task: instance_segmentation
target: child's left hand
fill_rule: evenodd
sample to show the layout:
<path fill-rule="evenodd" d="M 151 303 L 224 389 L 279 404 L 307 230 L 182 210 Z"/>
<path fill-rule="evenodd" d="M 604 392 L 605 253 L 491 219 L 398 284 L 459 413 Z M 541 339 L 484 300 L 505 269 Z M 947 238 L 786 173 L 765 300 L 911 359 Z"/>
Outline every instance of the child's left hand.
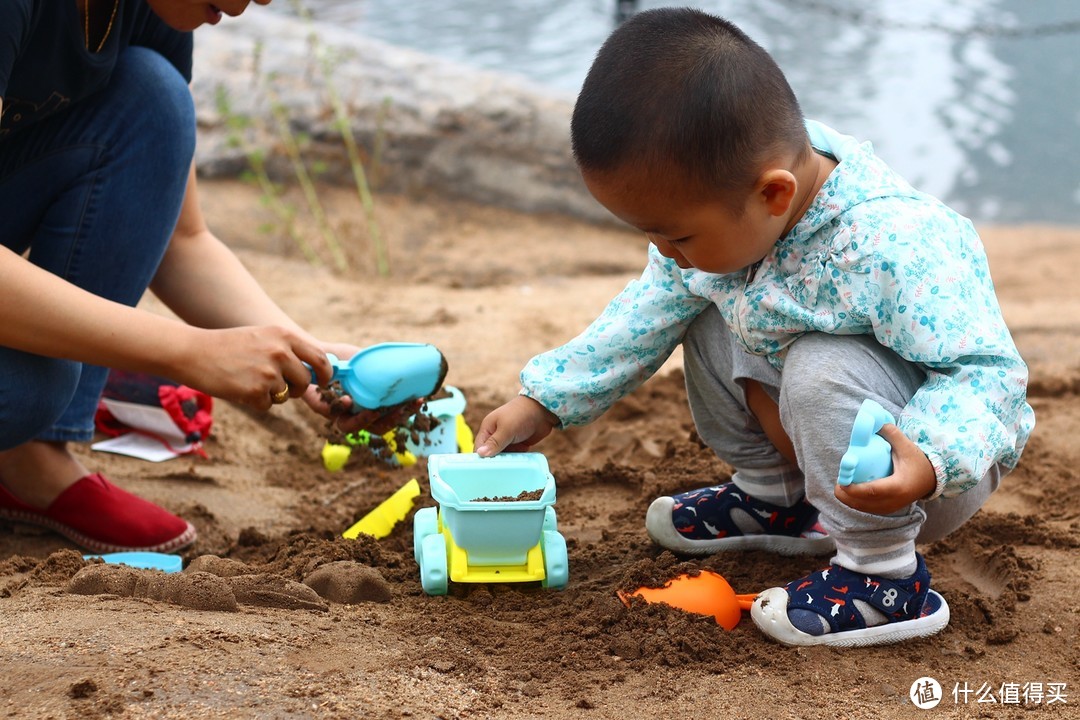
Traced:
<path fill-rule="evenodd" d="M 904 435 L 896 425 L 884 424 L 879 433 L 892 446 L 893 474 L 876 480 L 844 486 L 837 484 L 834 491 L 837 498 L 849 507 L 872 514 L 887 515 L 897 512 L 930 495 L 937 487 L 936 473 L 930 461 L 918 446 Z"/>

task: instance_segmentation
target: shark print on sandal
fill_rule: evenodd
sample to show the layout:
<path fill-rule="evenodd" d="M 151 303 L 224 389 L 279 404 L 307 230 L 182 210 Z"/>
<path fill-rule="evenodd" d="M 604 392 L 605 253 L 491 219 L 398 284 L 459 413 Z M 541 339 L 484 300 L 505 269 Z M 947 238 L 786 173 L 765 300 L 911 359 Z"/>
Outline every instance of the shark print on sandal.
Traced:
<path fill-rule="evenodd" d="M 775 505 L 749 496 L 732 482 L 654 499 L 646 515 L 646 528 L 653 540 L 663 547 L 679 553 L 701 555 L 724 551 L 767 550 L 785 555 L 826 554 L 835 550 L 835 543 L 817 521 L 819 511 L 803 499 L 791 507 Z"/>

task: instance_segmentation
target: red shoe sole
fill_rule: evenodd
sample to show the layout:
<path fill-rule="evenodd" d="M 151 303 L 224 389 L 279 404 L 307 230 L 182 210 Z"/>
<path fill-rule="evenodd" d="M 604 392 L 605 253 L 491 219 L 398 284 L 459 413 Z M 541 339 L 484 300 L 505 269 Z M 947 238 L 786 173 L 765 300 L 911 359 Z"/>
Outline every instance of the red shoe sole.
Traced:
<path fill-rule="evenodd" d="M 76 544 L 92 552 L 101 553 L 133 551 L 159 552 L 166 553 L 175 551 L 191 545 L 197 538 L 197 530 L 188 522 L 184 532 L 170 540 L 153 546 L 125 546 L 106 543 L 94 539 L 62 523 L 34 513 L 9 509 L 0 509 L 0 519 L 47 528 L 67 538 Z"/>

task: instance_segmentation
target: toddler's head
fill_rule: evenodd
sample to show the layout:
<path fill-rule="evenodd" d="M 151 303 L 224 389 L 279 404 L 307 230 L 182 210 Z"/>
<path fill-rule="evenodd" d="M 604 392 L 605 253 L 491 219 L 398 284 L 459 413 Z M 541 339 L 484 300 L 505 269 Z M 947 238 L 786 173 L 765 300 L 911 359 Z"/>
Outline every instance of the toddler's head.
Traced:
<path fill-rule="evenodd" d="M 585 81 L 574 108 L 571 127 L 573 154 L 592 193 L 618 216 L 645 231 L 655 243 L 683 241 L 691 228 L 697 236 L 701 227 L 654 227 L 710 205 L 715 215 L 700 220 L 713 228 L 719 223 L 726 233 L 749 230 L 769 234 L 774 228 L 757 227 L 767 218 L 746 218 L 748 202 L 762 190 L 763 173 L 774 167 L 794 171 L 811 155 L 800 107 L 781 70 L 767 52 L 728 21 L 696 10 L 668 8 L 637 13 L 615 30 L 601 47 Z M 754 247 L 701 269 L 725 273 L 755 261 L 765 254 Z M 681 258 L 680 265 L 702 267 L 699 263 Z M 737 227 L 742 221 L 754 224 L 753 228 Z"/>

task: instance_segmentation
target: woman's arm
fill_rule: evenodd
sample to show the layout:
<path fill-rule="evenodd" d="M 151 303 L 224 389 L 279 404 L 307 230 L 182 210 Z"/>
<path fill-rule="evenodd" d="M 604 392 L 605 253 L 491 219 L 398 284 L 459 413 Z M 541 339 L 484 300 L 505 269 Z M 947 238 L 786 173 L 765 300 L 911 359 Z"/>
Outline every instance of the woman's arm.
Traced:
<path fill-rule="evenodd" d="M 187 323 L 203 328 L 225 328 L 249 325 L 274 325 L 288 328 L 299 333 L 306 334 L 267 294 L 230 249 L 209 230 L 199 203 L 195 169 L 192 165 L 177 227 L 150 288 L 160 300 Z"/>
<path fill-rule="evenodd" d="M 162 373 L 179 361 L 180 349 L 191 342 L 184 325 L 174 320 L 144 312 L 93 295 L 38 267 L 5 247 L 0 246 L 0 286 L 4 298 L 0 305 L 0 345 L 41 355 L 69 359 L 128 370 Z"/>
<path fill-rule="evenodd" d="M 287 381 L 295 398 L 305 393 L 310 382 L 309 364 L 323 383 L 329 381 L 331 371 L 324 347 L 290 320 L 268 297 L 230 251 L 205 230 L 191 183 L 177 231 L 153 286 L 186 323 L 97 297 L 42 269 L 8 249 L 0 247 L 0 345 L 36 354 L 161 375 L 221 398 L 263 409 L 270 407 L 270 395 L 281 390 Z"/>

